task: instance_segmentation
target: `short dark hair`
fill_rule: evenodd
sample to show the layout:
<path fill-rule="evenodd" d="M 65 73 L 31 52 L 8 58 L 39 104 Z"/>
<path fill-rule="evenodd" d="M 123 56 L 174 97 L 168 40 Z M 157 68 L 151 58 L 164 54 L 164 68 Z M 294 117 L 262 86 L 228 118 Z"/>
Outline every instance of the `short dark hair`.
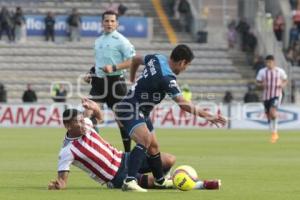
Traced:
<path fill-rule="evenodd" d="M 183 60 L 187 60 L 185 61 L 190 62 L 194 59 L 194 55 L 192 51 L 188 46 L 183 44 L 180 44 L 178 45 L 173 49 L 170 57 L 173 61 L 177 62 Z"/>
<path fill-rule="evenodd" d="M 63 113 L 63 124 L 65 125 L 71 122 L 74 118 L 78 116 L 81 112 L 76 109 L 66 109 Z"/>
<path fill-rule="evenodd" d="M 114 12 L 116 11 L 110 10 L 105 11 L 102 15 L 102 22 L 104 19 L 105 15 L 115 15 L 116 16 L 116 20 L 118 20 L 118 13 Z"/>
<path fill-rule="evenodd" d="M 274 60 L 274 56 L 272 55 L 267 55 L 265 59 L 266 60 Z"/>

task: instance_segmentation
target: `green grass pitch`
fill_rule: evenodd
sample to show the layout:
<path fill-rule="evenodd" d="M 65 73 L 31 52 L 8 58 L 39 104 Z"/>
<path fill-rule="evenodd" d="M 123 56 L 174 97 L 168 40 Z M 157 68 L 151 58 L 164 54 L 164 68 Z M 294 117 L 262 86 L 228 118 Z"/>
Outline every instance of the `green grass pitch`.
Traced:
<path fill-rule="evenodd" d="M 55 179 L 58 154 L 61 146 L 65 131 L 60 129 L 34 128 L 22 129 L 2 129 L 0 131 L 0 200 L 13 200 L 18 199 L 26 200 L 55 199 L 86 200 L 107 199 L 118 200 L 147 199 L 172 200 L 176 199 L 193 200 L 202 200 L 296 200 L 300 199 L 300 131 L 281 131 L 279 142 L 275 144 L 269 144 L 269 135 L 267 131 L 229 130 L 163 129 L 156 129 L 162 151 L 173 153 L 177 156 L 176 166 L 183 164 L 192 165 L 197 171 L 200 178 L 222 178 L 222 188 L 218 191 L 195 191 L 183 192 L 175 190 L 151 190 L 146 194 L 125 193 L 120 190 L 109 190 L 97 184 L 84 173 L 73 167 L 69 177 L 68 189 L 61 191 L 50 191 L 46 190 L 49 179 Z M 102 129 L 102 136 L 118 148 L 122 148 L 120 137 L 117 129 Z"/>

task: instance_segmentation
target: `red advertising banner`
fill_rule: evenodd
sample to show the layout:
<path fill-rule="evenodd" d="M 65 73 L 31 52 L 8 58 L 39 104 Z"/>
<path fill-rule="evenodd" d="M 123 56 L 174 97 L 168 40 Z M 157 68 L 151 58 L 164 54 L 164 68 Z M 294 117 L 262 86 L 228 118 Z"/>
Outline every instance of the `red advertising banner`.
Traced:
<path fill-rule="evenodd" d="M 66 107 L 75 107 L 71 105 L 55 104 L 50 105 L 42 104 L 22 104 L 18 105 L 2 104 L 0 106 L 0 127 L 63 127 L 62 120 L 62 113 Z M 201 103 L 200 107 L 215 114 L 221 114 L 229 117 L 231 124 L 231 128 L 236 129 L 266 129 L 269 125 L 264 113 L 264 109 L 261 103 L 241 104 L 240 103 L 232 105 L 230 110 L 227 105 L 209 103 Z M 155 106 L 150 115 L 151 119 L 155 128 L 218 128 L 206 120 L 183 111 L 175 103 L 169 102 L 165 102 Z M 278 110 L 278 120 L 279 128 L 286 129 L 300 129 L 300 107 L 296 105 L 283 105 Z M 117 127 L 112 110 L 104 108 L 104 123 L 100 126 L 109 127 Z"/>
<path fill-rule="evenodd" d="M 62 125 L 61 116 L 64 109 L 64 105 L 59 105 L 55 104 L 55 106 L 44 105 L 34 104 L 28 104 L 16 105 L 2 104 L 0 107 L 0 127 L 61 127 Z"/>

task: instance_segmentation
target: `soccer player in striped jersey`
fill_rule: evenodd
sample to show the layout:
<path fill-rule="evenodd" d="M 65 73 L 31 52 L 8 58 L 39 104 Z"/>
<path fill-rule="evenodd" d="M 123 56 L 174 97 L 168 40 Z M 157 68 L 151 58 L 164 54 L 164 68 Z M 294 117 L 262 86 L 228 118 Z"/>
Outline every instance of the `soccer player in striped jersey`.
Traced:
<path fill-rule="evenodd" d="M 268 121 L 270 125 L 270 129 L 272 133 L 271 139 L 271 143 L 275 143 L 279 139 L 278 130 L 277 132 L 278 123 L 277 110 L 281 102 L 283 92 L 283 88 L 287 85 L 287 75 L 285 71 L 281 68 L 277 67 L 273 55 L 268 55 L 265 60 L 266 60 L 266 67 L 259 71 L 256 78 L 258 86 L 263 87 L 263 100 L 266 114 Z"/>
<path fill-rule="evenodd" d="M 118 150 L 111 145 L 100 136 L 97 133 L 93 128 L 92 122 L 76 109 L 66 109 L 63 114 L 63 122 L 67 130 L 63 145 L 59 155 L 58 170 L 58 176 L 56 180 L 50 182 L 48 186 L 48 190 L 57 190 L 66 188 L 70 167 L 71 163 L 89 174 L 90 177 L 101 184 L 106 184 L 110 188 L 121 188 L 123 182 L 127 175 L 129 154 L 128 152 L 124 153 Z M 146 173 L 151 172 L 147 159 L 145 159 L 137 177 L 139 185 L 145 188 L 154 188 L 154 176 L 143 174 Z M 85 108 L 93 112 L 93 114 L 98 122 L 102 122 L 102 114 L 100 109 L 96 103 L 86 98 L 82 103 Z M 220 180 L 198 180 L 194 189 L 219 189 L 221 185 Z M 163 152 L 161 158 L 162 158 L 163 168 L 166 174 L 175 163 L 175 156 Z M 142 190 L 141 192 L 145 192 L 148 190 Z"/>
<path fill-rule="evenodd" d="M 106 183 L 112 187 L 121 188 L 122 185 L 127 173 L 127 161 L 129 157 L 129 153 L 124 153 L 118 150 L 111 145 L 100 136 L 97 133 L 93 128 L 93 125 L 90 119 L 84 118 L 84 114 L 75 109 L 66 109 L 63 114 L 63 122 L 67 132 L 59 155 L 58 170 L 58 176 L 56 180 L 49 182 L 48 189 L 65 189 L 71 164 L 79 168 L 88 173 L 91 178 L 102 184 Z M 92 110 L 94 115 L 99 123 L 102 119 L 102 115 L 99 106 L 94 102 L 84 97 L 82 104 L 85 109 Z M 162 158 L 164 170 L 168 172 L 175 162 L 175 156 L 165 153 Z M 145 187 L 153 187 L 154 178 L 147 175 L 138 174 L 137 178 L 140 182 L 138 183 Z M 144 173 L 151 172 L 150 168 L 145 160 L 143 167 L 140 172 Z"/>

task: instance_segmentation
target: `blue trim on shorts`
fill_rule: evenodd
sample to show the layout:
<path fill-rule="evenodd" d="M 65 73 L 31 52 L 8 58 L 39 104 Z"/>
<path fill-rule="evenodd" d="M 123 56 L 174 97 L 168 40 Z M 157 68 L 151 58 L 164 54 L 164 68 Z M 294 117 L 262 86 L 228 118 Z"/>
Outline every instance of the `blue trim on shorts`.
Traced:
<path fill-rule="evenodd" d="M 145 124 L 147 126 L 146 122 L 139 122 L 139 123 L 133 126 L 129 132 L 129 134 L 130 138 L 135 128 L 138 128 L 136 127 L 143 125 L 141 124 Z"/>

